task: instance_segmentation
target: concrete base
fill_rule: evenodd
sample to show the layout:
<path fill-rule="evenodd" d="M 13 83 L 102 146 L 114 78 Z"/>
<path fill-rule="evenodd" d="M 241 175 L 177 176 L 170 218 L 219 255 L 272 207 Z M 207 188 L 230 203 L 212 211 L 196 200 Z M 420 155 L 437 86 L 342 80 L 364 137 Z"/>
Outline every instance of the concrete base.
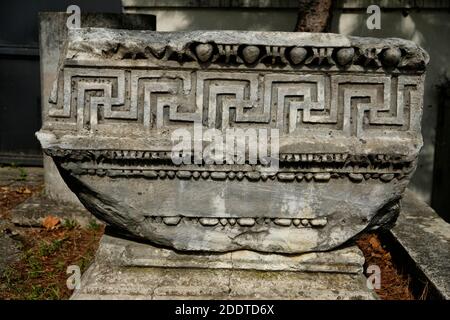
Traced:
<path fill-rule="evenodd" d="M 350 247 L 330 252 L 295 255 L 264 254 L 244 250 L 221 254 L 182 253 L 105 235 L 102 239 L 94 262 L 82 277 L 81 288 L 75 291 L 71 299 L 377 299 L 376 293 L 366 287 L 366 279 L 362 272 L 364 258 L 357 247 Z"/>
<path fill-rule="evenodd" d="M 85 209 L 81 203 L 76 196 L 68 187 L 63 180 L 53 160 L 49 156 L 45 155 L 43 157 L 44 168 L 45 186 L 45 193 L 47 197 L 56 201 L 72 205 L 80 209 Z"/>
<path fill-rule="evenodd" d="M 100 224 L 104 224 L 83 207 L 81 208 L 70 203 L 65 203 L 61 201 L 56 201 L 51 199 L 45 195 L 39 194 L 31 197 L 21 203 L 11 210 L 11 221 L 14 225 L 24 227 L 41 227 L 45 218 L 49 215 L 53 215 L 59 218 L 61 222 L 68 220 L 76 221 L 81 227 L 87 227 L 93 222 Z"/>
<path fill-rule="evenodd" d="M 405 194 L 402 204 L 402 211 L 395 226 L 390 231 L 392 235 L 392 239 L 400 250 L 400 253 L 406 253 L 408 261 L 404 261 L 405 266 L 408 262 L 412 262 L 412 270 L 418 278 L 416 281 L 427 285 L 428 299 L 441 299 L 450 300 L 450 224 L 444 220 L 430 207 L 416 196 L 412 191 L 408 190 Z"/>

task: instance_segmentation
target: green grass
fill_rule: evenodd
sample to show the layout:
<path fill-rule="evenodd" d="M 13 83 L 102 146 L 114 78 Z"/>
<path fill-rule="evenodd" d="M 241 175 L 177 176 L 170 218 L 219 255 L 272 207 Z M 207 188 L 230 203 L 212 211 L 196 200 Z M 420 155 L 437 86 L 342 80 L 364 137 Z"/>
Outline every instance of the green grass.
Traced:
<path fill-rule="evenodd" d="M 48 242 L 44 242 L 40 244 L 39 248 L 39 252 L 40 256 L 49 256 L 56 252 L 57 251 L 62 247 L 63 243 L 66 239 L 67 238 L 64 238 L 60 239 L 56 239 L 49 243 Z"/>
<path fill-rule="evenodd" d="M 62 222 L 66 229 L 50 232 L 36 236 L 32 233 L 29 234 L 30 240 L 25 239 L 23 252 L 20 260 L 17 264 L 6 269 L 0 273 L 0 299 L 20 299 L 35 300 L 50 299 L 55 300 L 68 298 L 71 292 L 67 289 L 66 284 L 67 275 L 66 270 L 67 266 L 75 264 L 79 266 L 82 272 L 90 265 L 95 252 L 95 246 L 98 240 L 98 233 L 96 230 L 102 231 L 103 226 L 92 219 L 87 227 L 83 229 L 75 220 L 67 220 Z M 80 247 L 72 247 L 73 243 L 72 239 L 76 239 L 81 236 L 84 241 L 92 241 L 92 243 L 85 243 Z M 76 229 L 71 231 L 68 229 Z"/>
<path fill-rule="evenodd" d="M 61 272 L 65 270 L 66 270 L 66 262 L 63 260 L 59 260 L 61 261 L 58 261 L 55 267 L 56 267 L 57 271 Z"/>
<path fill-rule="evenodd" d="M 26 180 L 28 175 L 27 171 L 23 168 L 22 167 L 18 167 L 19 173 L 19 179 L 20 181 L 24 181 Z"/>
<path fill-rule="evenodd" d="M 27 179 L 28 175 L 27 170 L 17 165 L 17 163 L 11 161 L 10 166 L 13 169 L 17 169 L 19 172 L 19 178 L 17 180 L 21 181 L 25 181 Z"/>
<path fill-rule="evenodd" d="M 77 228 L 79 225 L 77 221 L 73 219 L 65 219 L 63 222 L 63 227 L 69 230 L 71 230 Z"/>
<path fill-rule="evenodd" d="M 78 265 L 79 266 L 81 271 L 83 272 L 89 265 L 89 260 L 84 256 L 83 256 L 77 261 L 76 265 Z"/>
<path fill-rule="evenodd" d="M 88 229 L 95 231 L 96 231 L 100 230 L 101 226 L 100 224 L 96 222 L 97 221 L 93 219 L 91 220 L 90 221 L 88 225 Z"/>
<path fill-rule="evenodd" d="M 25 299 L 28 300 L 40 300 L 43 295 L 44 295 L 45 289 L 40 285 L 32 285 L 30 292 L 26 295 Z"/>
<path fill-rule="evenodd" d="M 28 273 L 29 274 L 27 274 L 29 278 L 36 278 L 40 276 L 44 271 L 42 264 L 38 257 L 36 257 L 32 251 L 33 250 L 28 250 L 25 254 L 25 260 L 27 265 Z"/>
<path fill-rule="evenodd" d="M 2 275 L 2 277 L 4 280 L 7 286 L 11 286 L 15 279 L 19 276 L 17 272 L 18 271 L 13 268 L 14 267 L 8 266 L 4 271 Z"/>
<path fill-rule="evenodd" d="M 43 286 L 39 284 L 37 285 L 32 285 L 31 289 L 28 293 L 25 298 L 27 300 L 57 300 L 61 299 L 61 297 L 60 290 L 56 284 L 52 284 L 44 286 Z"/>

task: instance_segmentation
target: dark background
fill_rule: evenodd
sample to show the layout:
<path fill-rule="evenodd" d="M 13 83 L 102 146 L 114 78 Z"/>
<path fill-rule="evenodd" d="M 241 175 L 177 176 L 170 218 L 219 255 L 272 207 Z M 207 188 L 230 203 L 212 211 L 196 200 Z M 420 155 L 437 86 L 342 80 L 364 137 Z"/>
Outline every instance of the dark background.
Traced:
<path fill-rule="evenodd" d="M 0 137 L 0 163 L 7 164 L 34 165 L 42 165 L 42 156 L 39 144 L 34 134 L 41 128 L 41 113 L 39 49 L 38 11 L 56 11 L 65 12 L 69 5 L 78 5 L 83 13 L 103 12 L 108 13 L 122 13 L 121 0 L 42 0 L 36 1 L 24 0 L 0 1 Z"/>

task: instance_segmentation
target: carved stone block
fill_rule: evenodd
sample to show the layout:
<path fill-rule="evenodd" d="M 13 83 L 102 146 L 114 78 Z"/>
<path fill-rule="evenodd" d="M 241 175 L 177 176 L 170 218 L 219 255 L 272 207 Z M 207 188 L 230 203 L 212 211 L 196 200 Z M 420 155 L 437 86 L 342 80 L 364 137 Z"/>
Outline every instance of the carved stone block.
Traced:
<path fill-rule="evenodd" d="M 340 245 L 364 230 L 392 225 L 399 210 L 399 202 L 413 172 L 422 143 L 420 124 L 421 119 L 424 74 L 429 55 L 412 42 L 396 39 L 380 39 L 349 37 L 333 34 L 216 31 L 159 33 L 90 28 L 70 31 L 64 58 L 45 113 L 45 125 L 38 134 L 45 153 L 52 156 L 67 184 L 91 212 L 124 234 L 181 250 L 222 251 L 245 249 L 269 252 L 292 253 L 329 250 Z M 234 161 L 224 163 L 195 160 L 195 145 L 199 143 L 202 151 L 206 142 L 195 138 L 196 125 L 222 133 L 228 129 L 257 130 L 262 129 L 277 130 L 278 152 L 275 156 L 279 167 L 274 171 L 266 171 L 263 157 L 255 163 Z M 173 160 L 173 133 L 180 129 L 193 134 L 191 161 L 176 164 Z"/>

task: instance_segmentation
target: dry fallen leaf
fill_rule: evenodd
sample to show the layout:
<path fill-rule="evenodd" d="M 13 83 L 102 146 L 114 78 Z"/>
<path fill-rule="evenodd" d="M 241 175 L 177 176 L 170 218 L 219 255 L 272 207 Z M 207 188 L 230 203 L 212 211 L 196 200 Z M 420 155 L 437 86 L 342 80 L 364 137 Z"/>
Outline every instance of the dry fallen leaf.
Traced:
<path fill-rule="evenodd" d="M 376 238 L 372 237 L 369 240 L 369 242 L 374 250 L 380 250 L 381 248 L 379 241 Z"/>
<path fill-rule="evenodd" d="M 30 194 L 32 193 L 30 189 L 26 187 L 22 187 L 18 189 L 17 192 L 17 193 L 22 194 Z"/>
<path fill-rule="evenodd" d="M 52 230 L 60 223 L 60 219 L 54 216 L 48 215 L 50 216 L 46 216 L 43 221 L 42 224 L 47 230 Z"/>

